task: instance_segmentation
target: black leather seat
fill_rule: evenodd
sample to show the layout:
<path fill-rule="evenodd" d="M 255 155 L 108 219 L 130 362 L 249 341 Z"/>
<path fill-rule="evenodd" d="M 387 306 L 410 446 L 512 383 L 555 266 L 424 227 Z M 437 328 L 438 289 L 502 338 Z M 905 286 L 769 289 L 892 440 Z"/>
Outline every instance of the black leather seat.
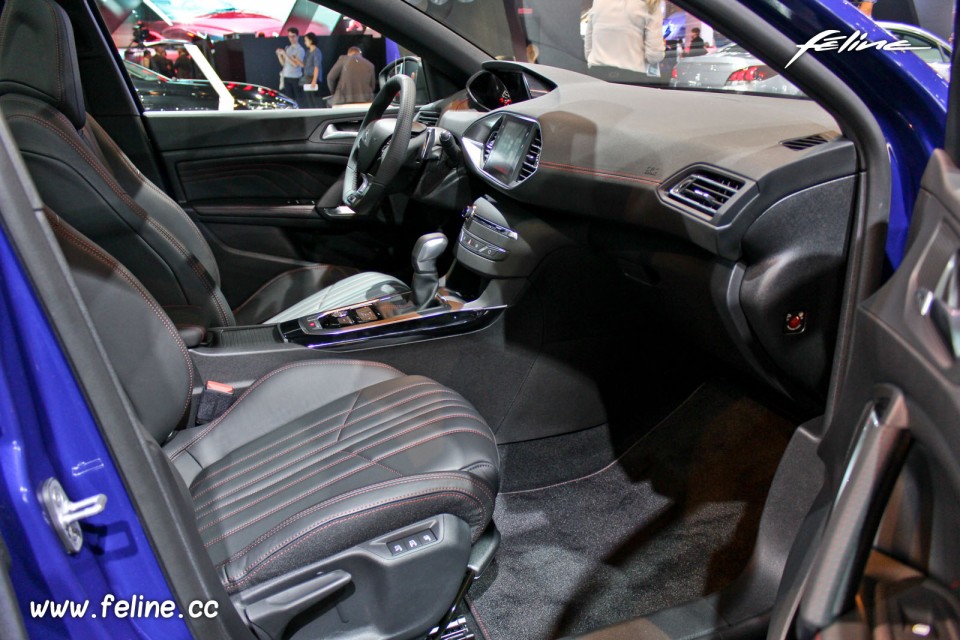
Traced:
<path fill-rule="evenodd" d="M 408 288 L 401 281 L 385 275 L 317 264 L 291 270 L 272 279 L 233 311 L 221 291 L 221 280 L 214 254 L 200 231 L 179 205 L 153 184 L 132 163 L 97 122 L 86 113 L 72 28 L 65 12 L 51 0 L 7 0 L 0 22 L 0 105 L 43 200 L 71 224 L 126 266 L 147 288 L 177 324 L 199 324 L 206 327 L 281 321 L 313 311 L 358 302 Z M 283 311 L 311 297 L 314 304 L 300 304 L 293 316 Z"/>
<path fill-rule="evenodd" d="M 247 590 L 392 531 L 441 514 L 449 514 L 464 522 L 473 543 L 490 524 L 499 483 L 498 454 L 492 432 L 475 409 L 459 394 L 425 377 L 405 375 L 382 363 L 337 359 L 300 362 L 281 367 L 258 380 L 218 419 L 206 425 L 176 430 L 191 413 L 194 387 L 198 385 L 192 360 L 172 322 L 138 280 L 112 257 L 50 211 L 49 220 L 119 380 L 148 435 L 162 445 L 193 501 L 199 531 L 225 588 L 231 593 Z M 444 578 L 454 593 L 466 570 L 466 555 L 459 564 L 431 570 L 432 580 Z M 451 601 L 426 603 L 442 611 Z M 419 604 L 405 614 L 420 616 Z"/>

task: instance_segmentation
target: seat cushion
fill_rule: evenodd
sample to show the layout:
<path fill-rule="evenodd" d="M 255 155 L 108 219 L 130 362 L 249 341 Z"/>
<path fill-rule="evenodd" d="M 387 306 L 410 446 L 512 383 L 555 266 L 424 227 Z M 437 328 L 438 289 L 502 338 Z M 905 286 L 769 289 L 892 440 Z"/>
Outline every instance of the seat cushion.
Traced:
<path fill-rule="evenodd" d="M 227 589 L 234 593 L 398 528 L 445 512 L 468 522 L 475 540 L 489 524 L 499 483 L 497 449 L 490 429 L 472 406 L 459 394 L 425 377 L 403 375 L 386 365 L 344 360 L 327 360 L 290 365 L 261 379 L 216 423 L 180 433 L 165 449 L 188 484 L 201 535 Z"/>

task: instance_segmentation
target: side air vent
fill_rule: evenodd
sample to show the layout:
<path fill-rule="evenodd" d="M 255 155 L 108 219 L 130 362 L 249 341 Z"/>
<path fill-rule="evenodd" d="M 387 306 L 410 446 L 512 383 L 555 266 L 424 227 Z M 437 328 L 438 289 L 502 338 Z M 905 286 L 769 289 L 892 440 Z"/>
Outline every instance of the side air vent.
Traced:
<path fill-rule="evenodd" d="M 417 113 L 416 120 L 427 126 L 436 126 L 441 116 L 440 110 L 432 108 L 423 108 Z"/>
<path fill-rule="evenodd" d="M 705 170 L 700 169 L 684 178 L 669 191 L 669 197 L 711 217 L 712 217 L 744 186 L 744 182 L 721 174 Z"/>
<path fill-rule="evenodd" d="M 520 170 L 518 176 L 518 182 L 522 182 L 531 176 L 537 170 L 539 163 L 542 146 L 541 130 L 537 129 L 532 140 L 525 156 Z"/>
<path fill-rule="evenodd" d="M 495 126 L 495 127 L 490 133 L 484 146 L 483 153 L 483 162 L 486 163 L 493 148 L 502 126 L 502 121 Z"/>
<path fill-rule="evenodd" d="M 823 134 L 815 134 L 809 136 L 793 139 L 781 141 L 780 144 L 790 149 L 797 151 L 801 151 L 820 144 L 823 144 L 829 141 Z"/>

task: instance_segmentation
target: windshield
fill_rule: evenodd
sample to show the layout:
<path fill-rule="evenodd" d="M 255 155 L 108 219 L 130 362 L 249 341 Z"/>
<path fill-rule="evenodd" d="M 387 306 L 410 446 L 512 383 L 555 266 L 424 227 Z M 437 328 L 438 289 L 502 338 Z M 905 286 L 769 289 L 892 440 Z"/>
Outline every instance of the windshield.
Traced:
<path fill-rule="evenodd" d="M 494 58 L 545 64 L 588 74 L 611 82 L 662 86 L 671 88 L 756 93 L 786 97 L 803 97 L 802 93 L 779 73 L 705 22 L 666 0 L 404 0 L 449 27 Z M 935 43 L 929 50 L 918 51 L 939 72 L 948 64 Z M 883 23 L 889 29 L 897 25 Z"/>
<path fill-rule="evenodd" d="M 611 82 L 712 90 L 765 93 L 786 96 L 802 96 L 798 89 L 721 33 L 684 10 L 664 0 L 492 0 L 404 0 L 446 25 L 495 58 L 545 64 L 589 74 Z"/>

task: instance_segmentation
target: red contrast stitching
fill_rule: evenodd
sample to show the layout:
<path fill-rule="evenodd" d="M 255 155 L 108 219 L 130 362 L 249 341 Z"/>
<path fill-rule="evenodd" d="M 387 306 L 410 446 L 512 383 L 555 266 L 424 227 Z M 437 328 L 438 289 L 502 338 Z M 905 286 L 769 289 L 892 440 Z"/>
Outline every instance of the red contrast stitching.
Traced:
<path fill-rule="evenodd" d="M 98 161 L 90 156 L 88 151 L 77 144 L 57 128 L 38 118 L 23 114 L 15 114 L 8 117 L 8 120 L 19 119 L 31 120 L 48 129 L 67 143 L 97 172 L 107 185 L 134 213 L 157 231 L 176 250 L 185 258 L 205 290 L 210 294 L 223 322 L 227 324 L 227 317 L 224 310 L 216 296 L 214 289 L 204 276 L 209 276 L 197 258 L 189 253 L 185 248 L 165 227 L 155 220 L 132 199 L 108 173 L 100 166 Z M 66 120 L 60 113 L 56 113 L 58 119 Z"/>
<path fill-rule="evenodd" d="M 215 515 L 219 517 L 200 528 L 201 532 L 259 504 L 315 476 L 345 460 L 341 460 L 301 476 L 292 475 L 282 478 L 277 482 L 282 482 L 293 477 L 297 477 L 293 481 L 274 489 L 243 506 L 225 514 L 214 512 L 206 515 Z M 272 510 L 241 526 L 247 526 L 278 511 L 286 508 L 335 483 L 345 479 L 361 471 L 371 465 L 351 470 L 291 499 Z M 233 495 L 275 473 L 271 471 L 229 492 L 225 495 L 205 504 L 204 508 L 228 496 Z M 281 471 L 320 452 L 316 451 L 307 454 L 294 461 L 287 463 L 275 471 Z M 471 432 L 486 437 L 482 432 L 470 430 L 456 430 L 442 433 L 423 442 L 445 436 L 450 433 L 465 432 Z M 240 502 L 245 498 L 241 498 L 219 506 L 221 509 Z M 438 418 L 421 425 L 426 426 L 432 423 L 444 420 L 446 418 Z M 378 460 L 387 459 L 390 455 L 386 455 L 369 462 L 374 463 Z M 397 453 L 413 447 L 409 446 L 395 453 Z"/>
<path fill-rule="evenodd" d="M 254 465 L 222 480 L 211 486 L 193 495 L 194 500 L 217 488 L 249 473 L 254 470 L 333 432 L 366 419 L 365 416 L 353 422 L 326 430 L 273 455 Z M 266 474 L 257 477 L 223 495 L 217 497 L 214 501 L 223 499 L 228 496 L 238 492 L 270 476 L 274 476 L 288 468 L 295 465 L 304 460 L 322 453 L 340 442 L 336 440 L 313 450 L 275 469 L 271 469 Z M 469 408 L 458 404 L 444 407 L 435 407 L 429 411 L 434 411 L 441 408 Z M 209 502 L 197 508 L 208 507 Z M 404 419 L 411 419 L 420 416 L 404 417 Z M 260 453 L 273 446 L 273 444 L 263 449 Z M 281 477 L 280 481 L 287 479 Z M 374 424 L 371 428 L 378 426 Z"/>
<path fill-rule="evenodd" d="M 176 212 L 179 212 L 188 225 L 203 245 L 209 245 L 203 237 L 198 227 L 193 221 L 173 199 L 143 175 L 140 171 L 95 120 L 88 118 L 88 123 L 94 124 L 95 134 L 98 140 L 105 141 L 121 160 L 127 170 L 132 172 L 135 177 L 142 179 L 142 183 L 148 186 Z"/>
<path fill-rule="evenodd" d="M 226 418 L 246 398 L 259 386 L 274 376 L 287 370 L 301 367 L 332 364 L 339 365 L 348 365 L 369 366 L 387 369 L 399 373 L 394 367 L 380 363 L 355 360 L 322 360 L 318 361 L 303 362 L 286 365 L 267 374 L 258 380 L 239 397 L 224 414 L 214 421 L 200 433 L 171 454 L 169 458 L 173 460 L 208 434 Z"/>
<path fill-rule="evenodd" d="M 435 479 L 448 479 L 465 481 L 478 488 L 492 501 L 490 492 L 482 485 L 480 480 L 468 474 L 461 476 L 448 473 L 435 473 L 428 476 L 416 476 L 386 481 L 370 486 L 360 488 L 328 499 L 305 509 L 287 518 L 237 552 L 223 563 L 229 562 L 241 556 L 254 547 L 297 521 L 314 513 L 338 503 L 368 493 L 395 486 Z M 207 548 L 242 530 L 246 525 L 241 526 L 225 533 L 204 544 Z M 383 503 L 375 503 L 360 508 L 377 505 Z M 420 495 L 415 493 L 410 496 Z"/>
<path fill-rule="evenodd" d="M 382 439 L 357 450 L 358 453 L 370 449 L 379 445 L 430 425 L 437 422 L 454 418 L 463 418 L 475 421 L 487 427 L 485 422 L 477 416 L 473 414 L 450 414 L 442 416 L 421 424 L 407 429 Z M 481 432 L 476 432 L 482 435 L 487 439 L 493 441 L 492 438 Z"/>
<path fill-rule="evenodd" d="M 127 281 L 149 306 L 167 330 L 179 348 L 187 365 L 188 377 L 187 395 L 184 407 L 178 417 L 178 422 L 189 408 L 192 395 L 194 378 L 193 371 L 193 365 L 185 345 L 178 332 L 166 314 L 153 302 L 134 277 L 128 273 L 120 264 L 81 237 L 71 229 L 67 228 L 57 215 L 48 213 L 47 217 L 51 224 L 64 235 L 65 239 L 86 252 L 94 258 Z"/>
<path fill-rule="evenodd" d="M 450 496 L 457 497 L 460 493 L 442 493 L 396 504 L 387 504 L 371 510 L 367 510 L 349 517 L 330 522 L 305 534 L 301 539 L 296 541 L 287 549 L 280 549 L 291 541 L 286 542 L 267 553 L 246 569 L 243 576 L 239 579 L 228 578 L 227 585 L 233 587 L 238 587 L 250 581 L 254 575 L 267 566 L 318 533 L 330 527 L 340 524 L 381 511 L 401 506 L 406 507 L 416 503 L 436 500 Z M 276 556 L 269 557 L 277 551 L 281 551 Z M 485 516 L 485 511 L 481 503 L 481 508 Z M 474 496 L 465 495 L 476 500 Z"/>
<path fill-rule="evenodd" d="M 231 468 L 248 460 L 263 454 L 270 449 L 285 442 L 330 420 L 350 412 L 352 410 L 348 409 L 322 419 L 308 426 L 298 430 L 279 440 L 269 444 L 206 475 L 194 482 L 192 489 L 196 489 L 201 484 Z M 354 409 L 360 409 L 395 394 L 403 392 L 419 386 L 438 384 L 431 381 L 425 381 L 403 387 L 372 399 Z M 439 389 L 414 396 L 408 400 L 412 400 L 427 395 L 451 390 L 445 389 Z M 334 427 L 320 435 L 325 435 L 340 427 Z M 401 404 L 407 400 L 404 400 L 389 406 L 393 407 Z M 202 492 L 194 495 L 194 499 L 204 493 Z"/>
<path fill-rule="evenodd" d="M 636 175 L 605 170 L 591 169 L 591 168 L 546 161 L 541 161 L 539 165 L 549 168 L 581 174 L 644 183 L 654 185 L 659 185 L 661 181 Z"/>

